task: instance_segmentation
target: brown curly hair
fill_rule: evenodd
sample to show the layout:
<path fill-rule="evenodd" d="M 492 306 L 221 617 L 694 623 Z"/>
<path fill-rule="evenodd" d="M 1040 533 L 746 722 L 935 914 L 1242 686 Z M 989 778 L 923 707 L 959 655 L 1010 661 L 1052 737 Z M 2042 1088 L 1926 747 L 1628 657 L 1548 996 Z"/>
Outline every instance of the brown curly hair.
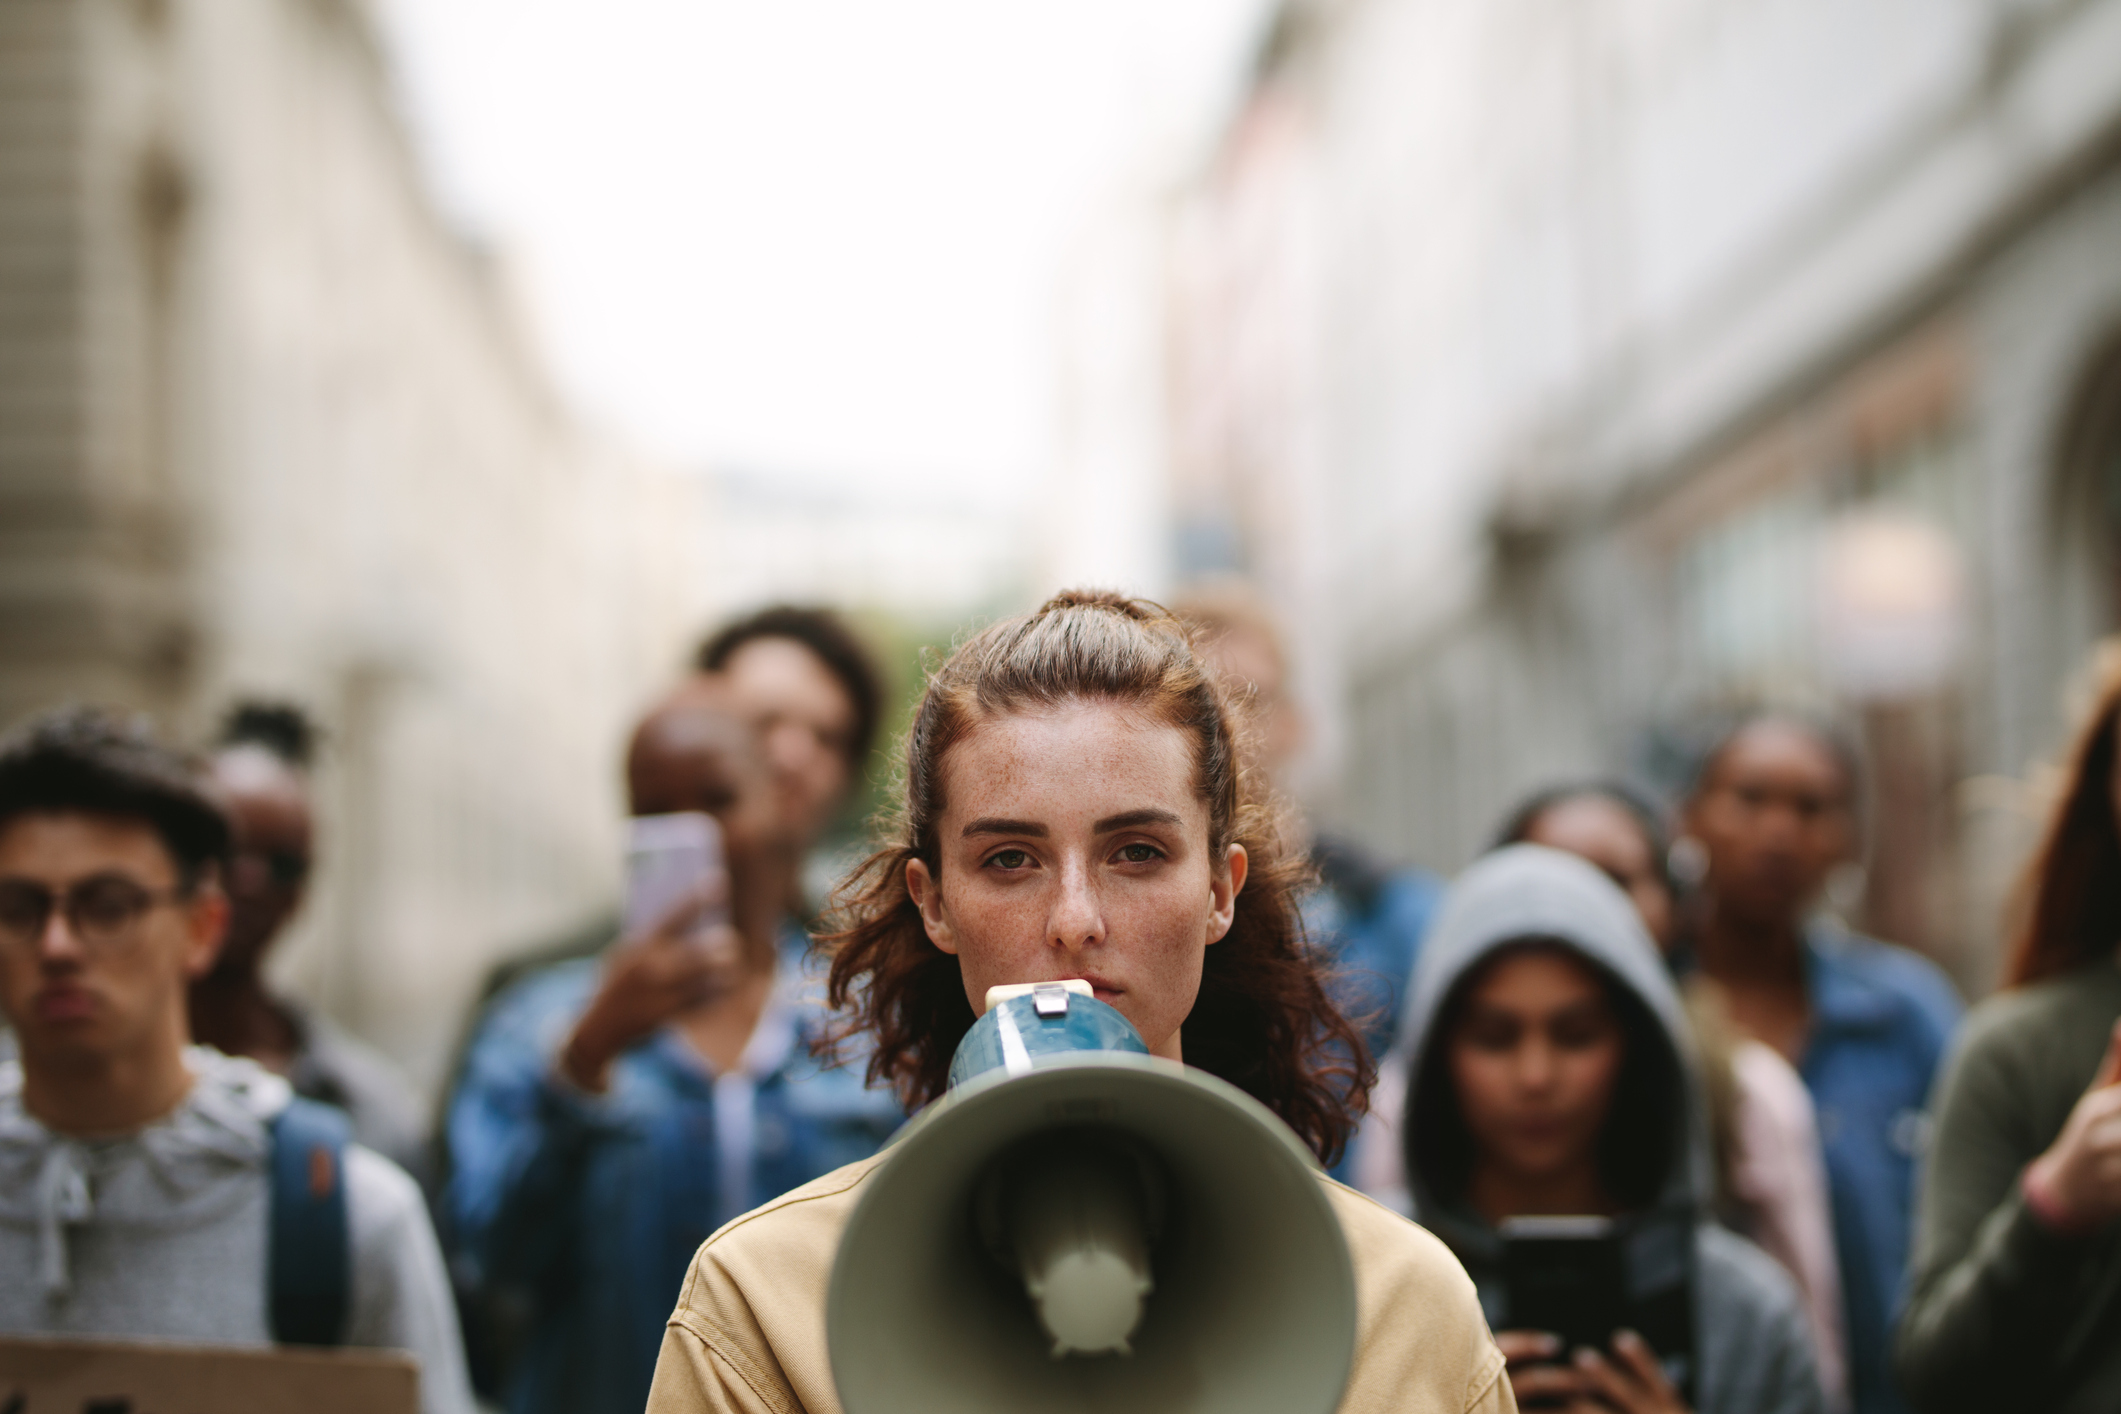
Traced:
<path fill-rule="evenodd" d="M 916 857 L 939 869 L 937 826 L 943 811 L 943 764 L 950 750 L 980 723 L 1001 715 L 1087 700 L 1145 707 L 1192 738 L 1199 793 L 1208 806 L 1210 847 L 1218 857 L 1232 842 L 1244 846 L 1250 863 L 1229 933 L 1207 952 L 1198 997 L 1180 1032 L 1186 1062 L 1236 1085 L 1275 1112 L 1328 1164 L 1344 1151 L 1375 1073 L 1359 1035 L 1328 999 L 1305 935 L 1294 892 L 1305 877 L 1305 861 L 1285 848 L 1280 819 L 1246 762 L 1223 689 L 1197 656 L 1189 630 L 1159 605 L 1107 592 L 1067 590 L 1033 613 L 996 623 L 960 645 L 931 676 L 905 742 L 901 799 L 884 843 L 840 887 L 822 944 L 831 954 L 829 1001 L 849 1019 L 846 1035 L 866 1034 L 873 1042 L 868 1078 L 889 1082 L 910 1109 L 942 1095 L 954 1050 L 975 1020 L 956 958 L 935 947 L 906 888 L 906 865 Z"/>

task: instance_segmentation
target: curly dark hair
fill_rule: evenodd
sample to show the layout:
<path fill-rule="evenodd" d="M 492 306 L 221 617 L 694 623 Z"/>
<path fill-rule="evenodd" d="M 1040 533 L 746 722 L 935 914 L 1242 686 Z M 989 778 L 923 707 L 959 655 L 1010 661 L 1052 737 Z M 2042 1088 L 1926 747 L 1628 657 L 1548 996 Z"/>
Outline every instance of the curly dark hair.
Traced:
<path fill-rule="evenodd" d="M 195 887 L 211 868 L 226 868 L 232 839 L 226 818 L 202 786 L 194 763 L 158 742 L 144 717 L 99 707 L 71 705 L 35 717 L 0 742 L 0 826 L 23 814 L 72 812 L 137 819 L 149 824 L 168 850 L 183 888 Z"/>
<path fill-rule="evenodd" d="M 1234 1084 L 1267 1105 L 1328 1164 L 1342 1152 L 1366 1101 L 1375 1070 L 1358 1033 L 1329 1001 L 1306 940 L 1295 892 L 1307 873 L 1304 859 L 1284 846 L 1282 821 L 1241 753 L 1225 691 L 1198 658 L 1187 628 L 1158 605 L 1108 592 L 1069 590 L 1032 613 L 997 623 L 962 644 L 932 673 L 906 739 L 901 799 L 886 842 L 841 886 L 821 944 L 831 953 L 830 1000 L 850 1014 L 849 1034 L 866 1033 L 874 1042 L 868 1077 L 890 1082 L 910 1109 L 943 1094 L 954 1049 L 975 1020 L 957 960 L 930 942 L 906 884 L 906 865 L 916 857 L 936 870 L 945 758 L 958 741 L 993 717 L 1073 701 L 1104 701 L 1147 708 L 1191 738 L 1200 794 L 1208 807 L 1211 849 L 1219 856 L 1232 842 L 1244 846 L 1250 862 L 1230 930 L 1206 955 L 1199 995 L 1179 1034 L 1186 1062 Z"/>

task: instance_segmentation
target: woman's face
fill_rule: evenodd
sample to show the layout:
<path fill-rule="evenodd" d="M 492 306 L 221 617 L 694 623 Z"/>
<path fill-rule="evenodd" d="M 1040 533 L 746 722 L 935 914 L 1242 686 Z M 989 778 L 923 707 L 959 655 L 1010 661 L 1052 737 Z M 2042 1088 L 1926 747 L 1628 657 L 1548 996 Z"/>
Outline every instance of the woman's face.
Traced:
<path fill-rule="evenodd" d="M 1597 1138 L 1607 1116 L 1624 1053 L 1623 1033 L 1601 980 L 1584 961 L 1554 948 L 1506 954 L 1476 975 L 1462 1013 L 1447 1040 L 1448 1064 L 1465 1121 L 1481 1160 L 1525 1181 L 1553 1180 L 1595 1160 Z"/>
<path fill-rule="evenodd" d="M 1211 851 L 1207 807 L 1196 791 L 1192 751 L 1184 733 L 1135 709 L 1093 701 L 993 719 L 972 729 L 944 758 L 937 871 L 918 859 L 908 864 L 908 887 L 934 944 L 959 958 L 967 995 L 976 1013 L 984 1010 L 985 991 L 996 985 L 1080 979 L 1128 1018 L 1154 1054 L 1180 1059 L 1179 1031 L 1197 996 L 1206 948 L 1229 931 L 1247 863 L 1241 845 Z"/>
<path fill-rule="evenodd" d="M 1661 865 L 1640 823 L 1624 806 L 1606 796 L 1588 793 L 1561 799 L 1540 812 L 1525 832 L 1525 841 L 1573 853 L 1599 868 L 1628 894 L 1650 935 L 1661 950 L 1669 950 L 1672 944 L 1674 902 Z"/>

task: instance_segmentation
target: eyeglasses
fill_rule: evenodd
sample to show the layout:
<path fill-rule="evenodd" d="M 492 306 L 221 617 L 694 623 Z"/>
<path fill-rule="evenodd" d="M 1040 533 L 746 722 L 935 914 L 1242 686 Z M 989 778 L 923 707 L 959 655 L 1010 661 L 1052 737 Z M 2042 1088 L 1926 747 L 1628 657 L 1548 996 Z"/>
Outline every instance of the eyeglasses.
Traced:
<path fill-rule="evenodd" d="M 141 918 L 152 908 L 188 897 L 189 891 L 179 886 L 155 891 L 119 874 L 99 874 L 76 883 L 61 893 L 45 885 L 21 879 L 0 879 L 0 945 L 33 948 L 44 935 L 55 907 L 62 914 L 71 933 L 83 946 L 109 948 L 129 941 Z"/>

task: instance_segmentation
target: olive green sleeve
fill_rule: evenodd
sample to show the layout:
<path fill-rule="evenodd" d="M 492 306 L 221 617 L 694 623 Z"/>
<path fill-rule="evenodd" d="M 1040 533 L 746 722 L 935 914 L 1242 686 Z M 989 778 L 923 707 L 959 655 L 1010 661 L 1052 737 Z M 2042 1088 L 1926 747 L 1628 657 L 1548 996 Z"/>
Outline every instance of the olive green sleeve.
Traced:
<path fill-rule="evenodd" d="M 2069 1325 L 2067 1309 L 2085 1244 L 2048 1232 L 2025 1206 L 2018 1188 L 2023 1169 L 2051 1141 L 2043 1105 L 2033 1101 L 2038 1086 L 2006 1033 L 1999 1027 L 1971 1037 L 1950 1065 L 1940 1087 L 1936 1131 L 1922 1186 L 1910 1293 L 1897 1333 L 1895 1365 L 1903 1391 L 1917 1409 L 1933 1414 L 2015 1407 Z"/>

